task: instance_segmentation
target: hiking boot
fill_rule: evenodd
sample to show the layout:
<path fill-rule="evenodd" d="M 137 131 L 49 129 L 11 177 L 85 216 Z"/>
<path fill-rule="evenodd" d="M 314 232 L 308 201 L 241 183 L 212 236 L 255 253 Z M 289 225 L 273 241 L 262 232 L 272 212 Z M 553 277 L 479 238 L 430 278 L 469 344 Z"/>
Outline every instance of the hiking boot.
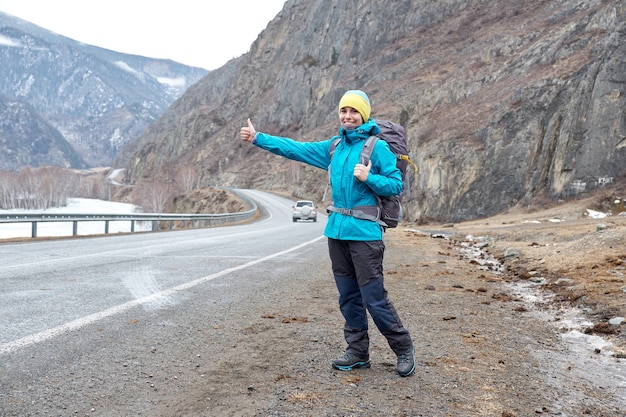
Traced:
<path fill-rule="evenodd" d="M 369 359 L 360 358 L 352 353 L 346 352 L 343 356 L 332 361 L 332 367 L 339 370 L 346 371 L 358 368 L 370 368 L 370 364 Z"/>
<path fill-rule="evenodd" d="M 401 377 L 405 377 L 409 376 L 414 373 L 415 367 L 414 348 L 411 348 L 403 354 L 397 355 L 397 372 Z"/>

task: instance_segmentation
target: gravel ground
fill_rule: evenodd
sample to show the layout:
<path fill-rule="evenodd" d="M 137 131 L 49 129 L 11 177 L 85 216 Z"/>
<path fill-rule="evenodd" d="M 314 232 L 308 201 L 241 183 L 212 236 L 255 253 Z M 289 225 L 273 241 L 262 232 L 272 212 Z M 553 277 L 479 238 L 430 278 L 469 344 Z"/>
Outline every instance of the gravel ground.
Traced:
<path fill-rule="evenodd" d="M 533 214 L 509 214 L 498 218 L 456 225 L 422 226 L 407 224 L 386 233 L 386 286 L 406 327 L 411 331 L 416 344 L 417 368 L 413 377 L 401 378 L 395 372 L 395 356 L 372 325 L 371 368 L 345 372 L 330 369 L 330 361 L 343 352 L 342 323 L 327 260 L 303 266 L 305 279 L 291 280 L 277 302 L 272 297 L 250 300 L 248 321 L 231 325 L 240 326 L 237 336 L 217 331 L 224 348 L 210 363 L 201 363 L 197 371 L 206 377 L 204 383 L 166 401 L 167 405 L 157 415 L 206 416 L 522 416 L 626 416 L 626 394 L 625 339 L 618 326 L 607 325 L 609 319 L 626 315 L 624 304 L 624 278 L 626 263 L 626 216 L 600 220 L 584 219 L 580 206 L 576 205 Z"/>

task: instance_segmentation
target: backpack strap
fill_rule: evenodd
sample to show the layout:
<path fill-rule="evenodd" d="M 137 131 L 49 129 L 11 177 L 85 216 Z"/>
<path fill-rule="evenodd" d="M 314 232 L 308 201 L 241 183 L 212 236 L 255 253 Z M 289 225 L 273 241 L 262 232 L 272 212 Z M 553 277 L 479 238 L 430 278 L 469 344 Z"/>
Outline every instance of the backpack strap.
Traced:
<path fill-rule="evenodd" d="M 361 164 L 366 165 L 368 164 L 371 158 L 372 153 L 376 143 L 379 137 L 374 135 L 368 138 L 363 145 L 360 156 L 360 160 Z M 337 147 L 341 140 L 341 138 L 337 138 L 331 143 L 330 150 L 330 158 L 331 160 Z"/>
<path fill-rule="evenodd" d="M 339 138 L 337 138 L 331 143 L 330 150 L 330 158 L 331 160 L 337 147 L 341 140 L 340 136 Z"/>
<path fill-rule="evenodd" d="M 378 136 L 370 136 L 366 141 L 361 152 L 361 162 L 364 166 L 368 164 L 370 159 L 377 140 L 380 139 Z M 419 171 L 415 163 L 411 161 L 409 155 L 399 154 L 395 154 L 398 160 L 402 160 L 407 162 L 407 164 L 411 165 L 416 173 Z"/>
<path fill-rule="evenodd" d="M 351 209 L 343 208 L 339 208 L 332 205 L 327 207 L 327 213 L 334 212 L 364 220 L 367 220 L 379 223 L 382 227 L 387 225 L 381 220 L 381 212 L 379 206 L 358 206 Z"/>
<path fill-rule="evenodd" d="M 372 153 L 376 143 L 379 138 L 378 136 L 370 136 L 364 143 L 361 151 L 360 162 L 364 165 L 368 165 L 371 158 Z"/>
<path fill-rule="evenodd" d="M 340 136 L 331 142 L 331 143 L 329 155 L 331 160 L 337 147 L 341 140 Z M 330 169 L 330 164 L 329 162 L 328 171 L 328 181 L 325 188 L 322 199 L 322 202 L 325 201 L 330 184 L 330 175 L 331 167 Z"/>
<path fill-rule="evenodd" d="M 414 162 L 410 160 L 410 159 L 409 155 L 397 155 L 397 159 L 406 161 L 409 164 L 413 167 L 415 173 L 417 174 L 418 170 L 418 168 Z"/>

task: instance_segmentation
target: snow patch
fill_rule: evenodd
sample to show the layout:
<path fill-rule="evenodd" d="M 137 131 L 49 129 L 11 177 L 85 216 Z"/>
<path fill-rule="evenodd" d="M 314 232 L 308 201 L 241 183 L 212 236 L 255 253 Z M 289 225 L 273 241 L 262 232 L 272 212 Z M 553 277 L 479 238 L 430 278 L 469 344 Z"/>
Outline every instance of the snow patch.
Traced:
<path fill-rule="evenodd" d="M 22 47 L 23 45 L 19 42 L 15 40 L 2 35 L 0 35 L 0 45 L 4 46 L 13 47 Z"/>
<path fill-rule="evenodd" d="M 139 212 L 138 207 L 132 204 L 84 198 L 69 198 L 67 207 L 59 207 L 42 210 L 0 210 L 0 216 L 11 214 L 129 214 Z M 37 237 L 63 236 L 73 236 L 73 222 L 40 222 L 37 226 Z M 0 239 L 18 238 L 22 237 L 31 238 L 31 222 L 24 223 L 0 223 Z M 87 221 L 78 223 L 78 235 L 86 235 L 103 234 L 105 229 L 103 221 Z M 130 221 L 109 221 L 109 233 L 130 232 Z M 135 222 L 135 231 L 151 231 L 151 222 Z"/>
<path fill-rule="evenodd" d="M 122 61 L 116 61 L 115 60 L 114 65 L 123 70 L 135 76 L 139 79 L 143 81 L 144 79 L 144 74 L 141 72 L 134 69 L 126 63 Z"/>
<path fill-rule="evenodd" d="M 165 77 L 157 77 L 157 81 L 162 84 L 171 87 L 182 87 L 184 86 L 186 82 L 186 78 L 184 77 L 173 78 Z"/>
<path fill-rule="evenodd" d="M 597 219 L 605 218 L 609 215 L 606 213 L 604 213 L 596 211 L 589 209 L 586 210 L 588 218 Z"/>

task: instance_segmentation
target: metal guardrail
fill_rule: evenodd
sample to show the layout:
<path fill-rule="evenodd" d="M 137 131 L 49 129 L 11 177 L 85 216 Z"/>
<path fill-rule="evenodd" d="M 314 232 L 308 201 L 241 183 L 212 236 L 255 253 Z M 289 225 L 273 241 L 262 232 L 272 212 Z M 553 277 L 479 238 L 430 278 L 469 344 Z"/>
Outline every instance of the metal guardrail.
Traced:
<path fill-rule="evenodd" d="M 251 206 L 249 210 L 237 213 L 205 214 L 149 213 L 117 214 L 30 214 L 24 213 L 6 214 L 0 216 L 0 223 L 31 223 L 31 238 L 37 238 L 37 224 L 44 222 L 73 222 L 73 236 L 78 236 L 78 222 L 105 221 L 103 234 L 108 234 L 110 222 L 115 221 L 131 221 L 130 233 L 135 232 L 135 222 L 152 222 L 151 231 L 159 231 L 159 225 L 163 222 L 169 222 L 169 230 L 173 229 L 176 222 L 182 222 L 184 229 L 188 228 L 207 227 L 251 219 L 257 211 L 256 203 L 247 197 L 237 194 Z"/>

